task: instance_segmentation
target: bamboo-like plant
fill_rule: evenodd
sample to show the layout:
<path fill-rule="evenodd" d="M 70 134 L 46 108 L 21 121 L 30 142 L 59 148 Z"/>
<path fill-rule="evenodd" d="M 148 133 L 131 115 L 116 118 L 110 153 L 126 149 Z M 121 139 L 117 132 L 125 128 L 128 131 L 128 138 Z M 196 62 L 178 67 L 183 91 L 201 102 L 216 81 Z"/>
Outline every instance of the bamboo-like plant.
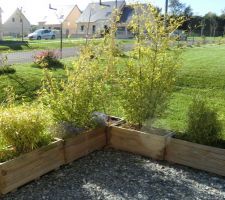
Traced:
<path fill-rule="evenodd" d="M 130 27 L 136 36 L 136 44 L 134 49 L 131 53 L 133 57 L 128 60 L 126 65 L 123 69 L 120 79 L 121 88 L 120 91 L 121 101 L 125 116 L 128 122 L 129 123 L 140 129 L 144 123 L 155 118 L 159 114 L 162 112 L 172 92 L 176 77 L 176 75 L 181 63 L 180 56 L 180 50 L 174 46 L 176 38 L 172 37 L 170 33 L 174 32 L 182 23 L 183 19 L 168 18 L 166 25 L 163 18 L 152 5 L 144 5 L 138 4 L 134 6 L 135 14 L 130 24 Z"/>
<path fill-rule="evenodd" d="M 47 130 L 48 118 L 45 114 L 41 106 L 33 105 L 27 105 L 25 104 L 18 106 L 15 104 L 15 100 L 16 96 L 12 88 L 7 88 L 7 100 L 4 105 L 0 106 L 0 137 L 3 141 L 0 145 L 3 145 L 0 148 L 0 160 L 4 160 L 4 158 L 10 158 L 15 155 L 28 152 L 33 150 L 39 147 L 49 144 L 53 138 Z"/>
<path fill-rule="evenodd" d="M 66 78 L 59 83 L 52 77 L 50 72 L 46 71 L 45 76 L 44 86 L 41 92 L 41 99 L 44 104 L 49 108 L 52 115 L 53 119 L 56 123 L 69 123 L 78 128 L 89 128 L 93 126 L 91 119 L 91 115 L 94 111 L 98 110 L 98 81 L 97 70 L 99 70 L 94 67 L 98 65 L 90 65 L 90 55 L 88 51 L 85 51 L 75 63 L 73 69 L 68 71 Z"/>
<path fill-rule="evenodd" d="M 112 99 L 114 96 L 115 78 L 117 75 L 117 68 L 118 59 L 116 56 L 115 52 L 117 48 L 116 45 L 115 34 L 117 29 L 116 25 L 118 18 L 114 14 L 112 20 L 112 25 L 109 31 L 99 43 L 93 45 L 91 41 L 87 41 L 86 45 L 82 48 L 80 56 L 74 63 L 73 69 L 68 70 L 66 79 L 59 83 L 52 77 L 50 72 L 46 70 L 46 74 L 43 88 L 41 92 L 41 101 L 50 108 L 53 118 L 56 123 L 63 123 L 65 122 L 71 124 L 76 128 L 87 129 L 95 127 L 97 125 L 93 119 L 92 114 L 96 111 L 101 111 L 105 113 L 109 112 Z"/>

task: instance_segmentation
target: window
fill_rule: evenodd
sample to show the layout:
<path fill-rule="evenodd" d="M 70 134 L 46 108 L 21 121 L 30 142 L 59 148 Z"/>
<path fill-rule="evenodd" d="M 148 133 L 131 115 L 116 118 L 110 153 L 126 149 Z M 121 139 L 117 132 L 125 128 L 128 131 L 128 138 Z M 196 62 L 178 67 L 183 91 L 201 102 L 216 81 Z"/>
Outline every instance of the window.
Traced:
<path fill-rule="evenodd" d="M 50 30 L 44 30 L 44 34 L 46 34 L 50 32 Z"/>
<path fill-rule="evenodd" d="M 20 23 L 24 22 L 23 21 L 21 17 L 20 19 Z"/>
<path fill-rule="evenodd" d="M 84 30 L 84 26 L 82 24 L 81 29 L 82 33 Z"/>
<path fill-rule="evenodd" d="M 13 16 L 12 21 L 13 22 L 15 22 L 15 18 Z"/>
<path fill-rule="evenodd" d="M 96 26 L 94 24 L 92 27 L 92 33 L 95 33 L 96 31 Z"/>

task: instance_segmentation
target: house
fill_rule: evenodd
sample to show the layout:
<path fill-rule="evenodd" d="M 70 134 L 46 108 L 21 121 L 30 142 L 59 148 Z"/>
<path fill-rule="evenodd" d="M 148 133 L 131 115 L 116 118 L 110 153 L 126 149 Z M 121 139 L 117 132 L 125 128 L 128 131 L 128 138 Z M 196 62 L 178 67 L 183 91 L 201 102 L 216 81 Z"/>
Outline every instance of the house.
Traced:
<path fill-rule="evenodd" d="M 81 13 L 81 11 L 77 5 L 73 6 L 69 5 L 71 6 L 61 6 L 59 10 L 58 8 L 57 11 L 51 10 L 49 12 L 48 16 L 46 16 L 41 20 L 38 23 L 38 28 L 53 29 L 57 30 L 61 30 L 61 24 L 62 22 L 62 26 L 63 34 L 67 36 L 71 36 L 75 34 L 77 29 L 77 27 L 76 20 L 80 17 Z"/>
<path fill-rule="evenodd" d="M 2 10 L 0 6 L 0 39 L 1 41 L 3 36 L 2 27 Z"/>
<path fill-rule="evenodd" d="M 117 8 L 120 12 L 124 7 L 126 5 L 125 1 L 117 1 L 117 6 L 115 1 L 114 1 L 103 2 L 105 3 L 101 6 L 98 1 L 98 3 L 90 3 L 81 15 L 77 21 L 77 34 L 76 32 L 77 37 L 86 37 L 86 35 L 92 36 L 98 34 L 99 34 L 103 31 L 109 28 L 113 10 L 117 7 Z"/>
<path fill-rule="evenodd" d="M 3 25 L 3 33 L 4 35 L 13 36 L 17 36 L 26 35 L 30 33 L 31 25 L 29 21 L 18 7 L 13 13 L 6 21 Z"/>

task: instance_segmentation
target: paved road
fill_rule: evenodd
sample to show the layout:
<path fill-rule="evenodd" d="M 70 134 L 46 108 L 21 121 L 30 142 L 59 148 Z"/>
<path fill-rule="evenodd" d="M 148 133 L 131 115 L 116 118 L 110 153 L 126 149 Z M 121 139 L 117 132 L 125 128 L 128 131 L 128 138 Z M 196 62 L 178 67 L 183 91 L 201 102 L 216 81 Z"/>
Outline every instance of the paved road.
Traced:
<path fill-rule="evenodd" d="M 5 54 L 7 53 L 0 54 L 1 57 L 4 57 L 6 54 L 8 58 L 8 64 L 25 63 L 32 62 L 34 60 L 34 56 L 38 53 L 42 51 L 40 50 L 32 50 L 34 51 L 23 52 L 16 52 Z M 62 54 L 63 58 L 77 56 L 79 52 L 79 48 L 77 47 L 75 48 L 63 48 L 63 50 Z M 59 53 L 61 51 L 57 50 L 53 50 Z"/>
<path fill-rule="evenodd" d="M 26 63 L 31 62 L 34 60 L 34 56 L 39 52 L 41 52 L 41 50 L 32 50 L 34 51 L 22 52 L 16 52 L 5 54 L 7 53 L 0 54 L 0 59 L 6 55 L 7 55 L 8 59 L 8 64 Z M 62 57 L 65 58 L 71 57 L 79 55 L 79 47 L 73 47 L 71 48 L 63 48 Z M 132 47 L 132 45 L 131 44 L 127 44 L 123 46 L 124 51 L 127 51 L 131 49 Z M 54 51 L 59 52 L 60 52 L 59 49 Z M 1 60 L 0 63 L 1 65 Z"/>

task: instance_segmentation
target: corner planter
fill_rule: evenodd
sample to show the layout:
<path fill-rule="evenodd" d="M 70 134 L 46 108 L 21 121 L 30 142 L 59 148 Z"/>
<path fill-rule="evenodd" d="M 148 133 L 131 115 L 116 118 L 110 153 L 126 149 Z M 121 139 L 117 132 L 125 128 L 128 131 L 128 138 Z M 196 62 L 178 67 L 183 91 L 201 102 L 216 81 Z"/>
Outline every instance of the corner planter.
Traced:
<path fill-rule="evenodd" d="M 0 194 L 5 194 L 16 189 L 21 186 L 31 181 L 36 179 L 45 174 L 53 170 L 58 168 L 65 163 L 64 156 L 63 142 L 61 139 L 57 139 L 47 146 L 41 148 L 33 151 L 29 153 L 24 154 L 12 160 L 7 161 L 3 163 L 0 163 Z"/>
<path fill-rule="evenodd" d="M 171 138 L 167 146 L 165 159 L 170 162 L 181 164 L 187 166 L 198 169 L 213 173 L 220 175 L 225 176 L 225 149 L 222 149 L 194 143 L 185 141 L 179 139 Z"/>
<path fill-rule="evenodd" d="M 64 145 L 65 151 L 65 160 L 66 164 L 70 163 L 75 160 L 82 157 L 87 155 L 90 153 L 103 148 L 106 144 L 106 127 L 101 127 L 103 128 L 99 128 L 76 135 L 72 137 L 64 139 L 65 143 Z"/>
<path fill-rule="evenodd" d="M 160 129 L 154 129 L 149 133 L 128 129 L 123 128 L 114 126 L 110 126 L 109 129 L 108 143 L 110 147 L 120 150 L 122 150 L 141 155 L 155 159 L 159 160 L 163 160 L 164 158 L 165 151 L 167 138 L 169 133 L 167 131 Z"/>

